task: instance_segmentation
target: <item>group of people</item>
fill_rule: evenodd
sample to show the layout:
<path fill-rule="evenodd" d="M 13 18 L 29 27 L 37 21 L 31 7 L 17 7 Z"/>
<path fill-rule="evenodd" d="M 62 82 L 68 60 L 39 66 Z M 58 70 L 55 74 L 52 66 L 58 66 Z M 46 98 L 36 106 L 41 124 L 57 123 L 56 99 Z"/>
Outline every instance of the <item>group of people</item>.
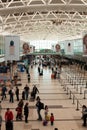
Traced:
<path fill-rule="evenodd" d="M 22 120 L 22 115 L 23 117 L 22 113 L 23 115 L 22 111 L 24 110 L 21 110 L 24 109 L 25 123 L 28 123 L 28 121 L 29 109 L 28 102 L 25 103 L 24 108 L 23 108 L 23 104 L 22 103 L 21 105 L 22 101 L 20 101 L 17 108 L 16 109 L 17 113 L 16 120 L 18 120 L 18 119 Z M 13 122 L 14 116 L 13 112 L 9 109 L 11 108 L 7 108 L 7 111 L 5 113 L 5 121 L 6 125 L 4 126 L 6 126 L 6 130 L 13 130 Z"/>
<path fill-rule="evenodd" d="M 38 96 L 37 95 L 36 102 L 36 106 L 37 110 L 38 118 L 37 120 L 42 121 L 43 120 L 43 125 L 47 125 L 50 120 L 50 124 L 53 125 L 54 125 L 54 116 L 52 112 L 50 116 L 48 113 L 49 113 L 48 106 L 46 105 L 42 107 L 41 103 L 42 105 L 43 103 L 41 101 L 40 97 Z M 24 106 L 24 101 L 21 99 L 18 103 L 18 105 L 15 110 L 17 111 L 16 120 L 22 120 L 23 114 L 25 118 L 24 117 L 25 123 L 28 123 L 29 109 L 29 104 L 27 101 Z M 7 108 L 7 111 L 5 113 L 5 122 L 6 130 L 13 130 L 13 123 L 14 115 L 12 111 L 11 112 L 10 108 Z M 41 113 L 40 113 L 43 108 L 44 110 L 44 120 L 42 118 Z M 2 121 L 2 117 L 0 114 L 0 129 L 1 127 Z M 56 127 L 54 130 L 58 130 Z M 1 106 L 0 107 L 2 110 Z M 47 124 L 44 124 L 45 123 Z"/>
<path fill-rule="evenodd" d="M 42 103 L 40 97 L 38 96 L 36 100 L 37 100 L 36 105 L 37 110 L 38 118 L 37 120 L 42 121 L 41 110 L 44 109 L 44 116 L 43 125 L 45 126 L 48 124 L 49 120 L 52 127 L 54 124 L 54 114 L 52 112 L 49 116 L 49 110 L 47 105 L 46 104 L 44 108 L 44 103 Z"/>
<path fill-rule="evenodd" d="M 23 100 L 28 100 L 29 98 L 29 94 L 30 94 L 30 98 L 33 98 L 35 100 L 36 98 L 36 106 L 37 110 L 38 118 L 37 120 L 39 121 L 43 121 L 43 124 L 44 126 L 48 124 L 49 121 L 50 123 L 50 125 L 53 126 L 54 124 L 54 114 L 52 113 L 49 114 L 49 110 L 47 105 L 46 104 L 44 108 L 44 104 L 42 102 L 39 96 L 36 97 L 36 94 L 40 92 L 39 91 L 37 87 L 35 86 L 37 85 L 34 85 L 32 90 L 31 93 L 30 93 L 30 89 L 27 83 L 24 87 L 22 94 L 22 98 L 20 101 L 19 94 L 19 89 L 16 85 L 16 89 L 15 92 L 13 88 L 10 88 L 9 93 L 10 97 L 9 101 L 12 102 L 14 102 L 14 94 L 16 94 L 17 101 L 19 101 L 15 110 L 16 110 L 17 114 L 16 116 L 16 120 L 22 120 L 23 115 L 24 117 L 25 124 L 26 123 L 28 123 L 29 109 L 29 103 L 27 102 L 24 104 Z M 7 108 L 7 112 L 6 110 L 5 114 L 6 130 L 13 130 L 13 123 L 14 115 L 12 111 L 11 112 L 10 108 Z M 82 120 L 83 118 L 83 126 L 86 126 L 87 110 L 87 108 L 84 104 L 82 108 L 83 108 L 82 114 L 83 112 Z M 5 97 L 6 99 L 6 94 L 7 90 L 6 86 L 3 86 L 2 89 L 2 101 Z M 42 108 L 44 111 L 44 118 L 42 118 L 41 112 Z M 2 117 L 0 114 L 0 122 L 2 122 Z M 54 130 L 58 130 L 58 128 L 54 128 Z M 1 129 L 1 125 L 0 123 L 0 127 Z M 43 106 L 41 105 L 43 104 Z M 39 73 L 39 70 L 38 71 Z"/>
<path fill-rule="evenodd" d="M 20 94 L 20 91 L 17 85 L 15 89 L 12 87 L 10 89 L 6 89 L 8 88 L 4 85 L 2 87 L 2 100 L 6 99 L 6 95 L 9 94 L 9 102 L 13 103 L 14 101 L 14 97 L 15 95 L 18 102 L 19 100 L 20 95 L 19 97 Z M 30 88 L 29 88 L 28 84 L 26 84 L 22 92 L 22 97 L 20 97 L 24 100 L 28 100 L 29 98 L 29 94 L 30 94 L 30 98 L 34 99 L 35 100 L 37 92 L 38 94 L 39 92 L 39 91 L 36 86 L 35 84 L 34 86 L 31 92 L 30 93 Z"/>

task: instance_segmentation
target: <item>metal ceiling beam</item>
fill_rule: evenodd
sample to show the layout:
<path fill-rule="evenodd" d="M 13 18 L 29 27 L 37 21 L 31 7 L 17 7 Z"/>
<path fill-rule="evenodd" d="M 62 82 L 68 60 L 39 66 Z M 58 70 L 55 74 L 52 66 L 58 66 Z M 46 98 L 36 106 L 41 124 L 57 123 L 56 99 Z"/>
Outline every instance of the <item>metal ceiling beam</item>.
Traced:
<path fill-rule="evenodd" d="M 56 11 L 60 11 L 61 13 L 61 10 L 65 11 L 76 12 L 74 11 L 81 12 L 87 12 L 87 8 L 86 5 L 82 4 L 78 5 L 68 4 L 70 5 L 60 4 L 56 4 L 54 5 L 45 5 L 35 6 L 37 5 L 31 6 L 32 5 L 26 6 L 22 6 L 14 7 L 2 8 L 0 9 L 0 13 L 1 17 L 3 15 L 13 14 L 27 12 L 37 12 L 37 11 L 41 12 Z"/>

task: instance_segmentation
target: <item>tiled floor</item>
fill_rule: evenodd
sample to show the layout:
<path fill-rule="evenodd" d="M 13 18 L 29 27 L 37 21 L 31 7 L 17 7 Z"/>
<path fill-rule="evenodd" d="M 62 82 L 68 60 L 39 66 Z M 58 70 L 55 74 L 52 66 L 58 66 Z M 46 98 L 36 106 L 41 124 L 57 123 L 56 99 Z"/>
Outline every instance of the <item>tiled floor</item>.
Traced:
<path fill-rule="evenodd" d="M 17 103 L 16 98 L 14 103 L 10 103 L 9 104 L 8 97 L 7 95 L 7 99 L 2 102 L 2 106 L 3 108 L 2 113 L 3 119 L 4 121 L 4 114 L 6 110 L 7 107 L 10 107 L 14 114 L 14 130 L 54 130 L 55 127 L 58 127 L 59 130 L 83 130 L 87 129 L 87 126 L 85 129 L 82 125 L 81 114 L 81 106 L 79 106 L 79 110 L 77 112 L 77 100 L 74 101 L 76 103 L 74 104 L 73 105 L 73 99 L 69 99 L 70 95 L 71 94 L 66 95 L 67 91 L 64 91 L 63 86 L 61 86 L 61 84 L 58 79 L 51 79 L 51 70 L 47 69 L 49 68 L 44 68 L 43 71 L 43 76 L 40 76 L 38 75 L 37 66 L 35 66 L 31 69 L 30 67 L 31 78 L 31 82 L 29 84 L 31 90 L 33 86 L 33 84 L 38 84 L 37 86 L 39 90 L 40 93 L 38 94 L 40 97 L 42 101 L 45 104 L 49 106 L 49 115 L 51 112 L 54 113 L 55 120 L 54 122 L 54 126 L 51 126 L 50 123 L 50 121 L 47 126 L 43 126 L 42 123 L 42 121 L 37 121 L 37 112 L 35 106 L 34 108 L 36 102 L 29 102 L 29 106 L 31 106 L 29 116 L 29 123 L 26 124 L 24 121 L 16 121 L 15 119 L 16 113 L 15 109 L 17 105 L 18 101 Z M 19 86 L 20 92 L 20 94 L 27 82 L 27 76 L 25 72 L 24 72 L 20 74 L 21 76 L 21 78 L 22 86 Z M 78 92 L 71 87 L 73 86 L 69 85 L 68 86 L 76 93 L 75 96 L 80 99 L 80 103 L 83 104 L 85 103 L 86 105 L 87 100 L 82 98 L 85 95 L 81 94 L 78 94 Z M 2 126 L 2 130 L 5 130 L 5 123 L 3 120 Z M 44 120 L 44 110 L 41 111 L 41 113 Z M 62 78 L 63 74 L 63 72 L 61 75 Z M 21 98 L 21 93 L 20 95 L 20 100 Z M 24 102 L 26 103 L 27 101 L 25 100 Z M 72 95 L 71 98 L 73 98 Z"/>

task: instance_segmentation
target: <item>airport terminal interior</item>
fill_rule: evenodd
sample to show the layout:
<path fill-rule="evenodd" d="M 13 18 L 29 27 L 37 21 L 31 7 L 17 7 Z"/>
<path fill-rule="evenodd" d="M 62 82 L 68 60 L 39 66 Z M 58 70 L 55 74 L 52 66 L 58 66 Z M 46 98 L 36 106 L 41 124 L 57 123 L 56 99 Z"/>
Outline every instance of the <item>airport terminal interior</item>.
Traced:
<path fill-rule="evenodd" d="M 0 130 L 83 130 L 87 129 L 87 1 L 85 0 L 0 0 Z"/>

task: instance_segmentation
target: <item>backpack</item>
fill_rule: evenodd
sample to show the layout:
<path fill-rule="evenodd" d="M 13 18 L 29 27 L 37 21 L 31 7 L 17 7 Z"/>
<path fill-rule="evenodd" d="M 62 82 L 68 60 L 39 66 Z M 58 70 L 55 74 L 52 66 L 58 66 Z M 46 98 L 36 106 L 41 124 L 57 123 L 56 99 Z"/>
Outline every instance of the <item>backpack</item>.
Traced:
<path fill-rule="evenodd" d="M 40 109 L 44 109 L 44 103 L 40 102 Z"/>

